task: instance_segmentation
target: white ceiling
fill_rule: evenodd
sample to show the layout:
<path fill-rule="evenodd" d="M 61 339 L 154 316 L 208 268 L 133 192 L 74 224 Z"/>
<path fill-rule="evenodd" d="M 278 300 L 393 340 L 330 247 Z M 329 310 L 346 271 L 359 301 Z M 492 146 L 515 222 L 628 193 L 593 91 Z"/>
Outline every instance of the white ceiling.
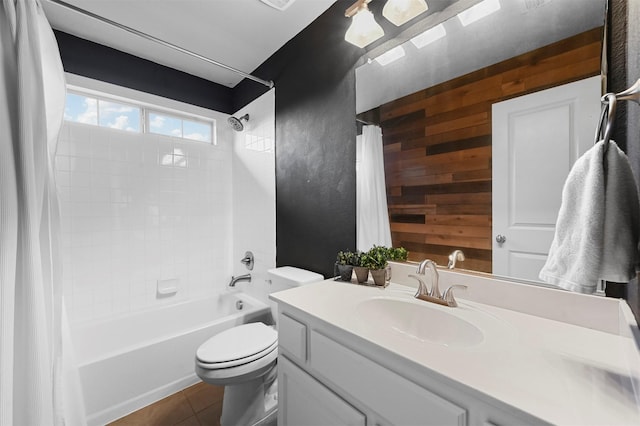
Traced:
<path fill-rule="evenodd" d="M 259 0 L 64 0 L 73 5 L 245 72 L 249 74 L 333 4 L 336 0 L 296 0 L 284 12 L 271 7 Z M 49 0 L 42 0 L 45 12 L 53 28 L 104 45 L 177 69 L 232 88 L 244 78 L 239 75 L 207 63 L 73 11 L 53 3 Z"/>

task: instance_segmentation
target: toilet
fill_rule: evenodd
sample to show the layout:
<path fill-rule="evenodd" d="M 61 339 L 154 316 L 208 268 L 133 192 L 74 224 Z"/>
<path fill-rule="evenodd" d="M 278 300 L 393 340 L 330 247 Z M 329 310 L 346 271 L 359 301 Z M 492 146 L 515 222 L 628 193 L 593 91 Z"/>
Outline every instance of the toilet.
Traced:
<path fill-rule="evenodd" d="M 206 383 L 225 387 L 220 425 L 224 426 L 233 425 L 275 425 L 277 416 L 277 372 L 276 368 L 278 339 L 276 328 L 261 322 L 255 322 L 232 327 L 208 339 L 197 349 L 195 367 L 196 374 Z M 268 270 L 270 285 L 270 293 L 324 280 L 323 275 L 302 269 L 286 266 Z M 275 303 L 271 302 L 271 308 L 275 324 L 277 317 Z"/>

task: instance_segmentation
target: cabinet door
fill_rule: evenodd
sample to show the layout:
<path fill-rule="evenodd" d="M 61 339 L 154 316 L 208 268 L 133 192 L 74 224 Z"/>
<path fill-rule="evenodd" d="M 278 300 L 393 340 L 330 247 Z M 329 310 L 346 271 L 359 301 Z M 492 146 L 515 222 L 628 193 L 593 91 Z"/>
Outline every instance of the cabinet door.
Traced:
<path fill-rule="evenodd" d="M 366 419 L 364 415 L 283 356 L 279 356 L 278 361 L 278 390 L 279 394 L 278 419 L 278 426 L 305 426 L 358 425 L 365 426 Z"/>
<path fill-rule="evenodd" d="M 414 383 L 316 331 L 311 330 L 311 368 L 320 373 L 319 378 L 326 379 L 328 384 L 335 385 L 365 406 L 374 410 L 394 425 L 412 425 L 417 424 L 425 426 L 465 426 L 467 422 L 467 413 L 465 409 Z"/>

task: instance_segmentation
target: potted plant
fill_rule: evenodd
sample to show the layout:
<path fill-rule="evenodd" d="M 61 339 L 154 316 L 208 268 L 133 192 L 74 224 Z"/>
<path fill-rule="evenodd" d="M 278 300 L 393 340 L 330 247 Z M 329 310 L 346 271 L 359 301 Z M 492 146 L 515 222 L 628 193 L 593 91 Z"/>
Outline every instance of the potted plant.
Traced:
<path fill-rule="evenodd" d="M 362 265 L 368 268 L 376 285 L 384 286 L 386 281 L 387 271 L 386 269 L 388 264 L 387 261 L 389 257 L 388 248 L 381 246 L 375 246 L 362 255 L 361 261 Z"/>
<path fill-rule="evenodd" d="M 405 262 L 408 258 L 408 252 L 405 248 L 401 247 L 397 248 L 392 247 L 388 249 L 388 260 L 400 262 Z M 390 264 L 387 268 L 387 282 L 391 281 L 391 267 Z"/>
<path fill-rule="evenodd" d="M 337 269 L 337 273 L 342 281 L 351 281 L 353 269 L 353 261 L 354 253 L 347 250 L 338 252 L 335 267 Z"/>
<path fill-rule="evenodd" d="M 389 255 L 389 260 L 396 261 L 406 261 L 408 258 L 408 252 L 405 248 L 401 247 L 397 248 L 392 247 L 388 249 Z"/>
<path fill-rule="evenodd" d="M 369 271 L 367 267 L 363 265 L 363 256 L 366 254 L 359 251 L 355 252 L 352 261 L 353 269 L 356 275 L 357 283 L 364 283 L 368 278 Z"/>

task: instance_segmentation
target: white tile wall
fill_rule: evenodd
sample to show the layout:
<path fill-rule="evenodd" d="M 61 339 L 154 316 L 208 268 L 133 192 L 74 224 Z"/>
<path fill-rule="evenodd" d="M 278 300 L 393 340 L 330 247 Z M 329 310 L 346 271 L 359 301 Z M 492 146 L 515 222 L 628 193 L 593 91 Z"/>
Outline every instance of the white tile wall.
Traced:
<path fill-rule="evenodd" d="M 230 253 L 232 245 L 232 154 L 230 132 L 218 133 L 218 146 L 157 135 L 137 134 L 74 123 L 65 123 L 60 136 L 56 159 L 56 175 L 61 205 L 65 295 L 72 322 L 119 314 L 209 293 L 226 287 L 225 278 L 230 275 Z M 156 280 L 178 278 L 181 286 L 175 296 L 161 298 L 156 293 Z M 218 122 L 225 125 L 223 116 Z"/>
<path fill-rule="evenodd" d="M 208 116 L 217 119 L 217 146 L 158 135 L 138 134 L 74 123 L 64 123 L 56 153 L 56 176 L 61 206 L 64 291 L 71 322 L 78 322 L 122 314 L 226 290 L 230 277 L 248 272 L 239 261 L 248 249 L 254 252 L 256 259 L 252 284 L 239 283 L 239 288 L 267 302 L 269 290 L 265 271 L 275 266 L 275 90 L 270 91 L 237 113 L 249 113 L 252 117 L 242 133 L 233 132 L 226 122 L 227 115 L 187 105 L 67 73 L 68 84 L 141 102 Z M 181 281 L 176 295 L 162 297 L 156 294 L 156 281 L 175 278 Z"/>
<path fill-rule="evenodd" d="M 237 283 L 238 288 L 268 303 L 269 286 L 267 279 L 267 270 L 274 267 L 276 259 L 275 198 L 275 89 L 272 89 L 235 114 L 239 116 L 249 113 L 250 118 L 242 132 L 235 133 L 233 148 L 233 237 L 234 243 L 232 265 L 233 275 L 239 275 L 249 272 L 240 261 L 246 251 L 252 251 L 255 257 L 255 265 L 253 270 L 251 283 Z"/>

